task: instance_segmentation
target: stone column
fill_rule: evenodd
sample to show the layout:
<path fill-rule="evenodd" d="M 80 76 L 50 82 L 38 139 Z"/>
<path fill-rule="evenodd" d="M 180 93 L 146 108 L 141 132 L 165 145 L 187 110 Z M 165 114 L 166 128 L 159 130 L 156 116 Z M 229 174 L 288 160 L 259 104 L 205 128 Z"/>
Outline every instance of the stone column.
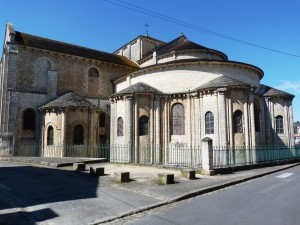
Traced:
<path fill-rule="evenodd" d="M 95 150 L 94 145 L 94 110 L 90 109 L 89 110 L 89 135 L 88 142 L 89 152 L 88 157 L 96 157 L 96 152 L 93 150 Z"/>
<path fill-rule="evenodd" d="M 128 161 L 131 162 L 132 162 L 133 155 L 132 152 L 132 139 L 133 119 L 133 114 L 132 99 L 132 95 L 128 95 L 126 96 L 125 97 L 126 102 L 125 111 L 125 117 L 126 115 L 125 124 L 126 124 L 125 129 L 125 142 L 128 146 Z"/>
<path fill-rule="evenodd" d="M 205 120 L 203 101 L 203 94 L 201 91 L 199 94 L 199 99 L 200 113 L 199 120 L 200 118 L 199 124 L 199 128 L 200 132 L 199 130 L 200 135 L 199 139 L 199 143 L 200 145 L 200 141 L 203 136 L 204 138 L 205 132 Z"/>
<path fill-rule="evenodd" d="M 202 139 L 202 169 L 201 174 L 210 175 L 214 175 L 213 166 L 213 152 L 212 139 L 205 137 L 206 138 Z"/>
<path fill-rule="evenodd" d="M 219 142 L 219 146 L 225 147 L 226 145 L 227 147 L 227 116 L 225 100 L 225 94 L 227 90 L 226 88 L 220 88 L 216 91 L 218 91 L 218 105 L 219 121 L 216 125 L 218 126 Z"/>
<path fill-rule="evenodd" d="M 215 146 L 220 146 L 220 138 L 219 121 L 219 116 L 220 112 L 219 114 L 218 98 L 218 93 L 216 90 L 214 93 L 215 105 L 217 109 L 214 113 L 213 111 L 214 117 L 214 140 Z M 204 118 L 204 122 L 205 124 L 205 120 Z"/>
<path fill-rule="evenodd" d="M 248 106 L 248 93 L 245 94 L 244 111 L 244 120 L 245 136 L 245 151 L 246 159 L 245 159 L 247 164 L 250 163 L 250 145 L 249 128 L 249 116 L 248 111 L 249 113 Z"/>
<path fill-rule="evenodd" d="M 235 165 L 235 160 L 234 147 L 234 140 L 233 127 L 233 123 L 232 119 L 233 115 L 232 110 L 232 105 L 231 96 L 228 100 L 228 128 L 229 132 L 230 152 L 230 162 L 229 160 L 230 165 Z"/>
<path fill-rule="evenodd" d="M 272 139 L 271 132 L 272 128 L 271 113 L 269 97 L 265 97 L 264 99 L 266 107 L 264 107 L 264 111 L 265 115 L 264 113 L 266 119 L 265 120 L 265 128 L 266 126 L 265 133 L 266 131 L 265 140 L 266 144 L 269 145 L 272 143 Z"/>
<path fill-rule="evenodd" d="M 200 144 L 200 137 L 201 139 L 200 130 L 201 129 L 200 122 L 200 102 L 198 95 L 195 95 L 194 98 L 194 128 L 194 132 L 193 136 L 194 141 L 193 143 L 194 147 L 198 147 Z"/>
<path fill-rule="evenodd" d="M 62 146 L 61 157 L 67 157 L 66 150 L 66 138 L 67 122 L 67 109 L 65 108 L 61 108 L 61 117 L 62 115 L 61 121 L 62 119 L 61 126 L 62 126 L 61 129 L 61 144 Z"/>
<path fill-rule="evenodd" d="M 219 145 L 222 149 L 226 149 L 226 152 L 225 159 L 222 159 L 221 157 L 222 164 L 227 165 L 229 164 L 229 157 L 230 159 L 229 152 L 227 146 L 228 146 L 227 139 L 227 116 L 226 103 L 226 99 L 225 95 L 227 91 L 227 89 L 225 88 L 219 88 L 218 90 L 217 88 L 218 96 L 218 118 L 219 120 L 218 124 L 216 124 L 218 127 Z"/>
<path fill-rule="evenodd" d="M 191 166 L 192 162 L 192 133 L 191 114 L 191 98 L 190 94 L 188 94 L 186 100 L 187 101 L 186 108 L 186 123 L 185 121 L 186 127 L 186 136 L 188 140 L 187 141 L 188 148 L 190 149 L 189 152 L 189 161 L 188 161 Z"/>
<path fill-rule="evenodd" d="M 293 122 L 294 121 L 293 118 L 293 112 L 292 101 L 290 101 L 289 108 L 289 115 L 290 131 L 289 133 L 290 137 L 289 135 L 290 141 L 290 147 L 294 147 L 295 145 L 294 131 Z"/>
<path fill-rule="evenodd" d="M 117 119 L 115 115 L 115 99 L 111 98 L 110 99 L 110 106 L 111 110 L 110 110 L 111 115 L 110 120 L 110 145 L 114 145 L 116 144 L 115 141 L 115 137 L 117 130 L 116 132 L 117 127 L 115 123 Z"/>
<path fill-rule="evenodd" d="M 260 98 L 259 103 L 259 109 L 260 109 L 259 113 L 260 129 L 260 144 L 266 145 L 267 144 L 266 141 L 267 134 L 266 133 L 266 126 L 268 118 L 266 117 L 265 116 L 265 107 L 264 98 Z"/>
<path fill-rule="evenodd" d="M 160 133 L 160 101 L 159 96 L 155 96 L 154 102 L 155 118 L 155 152 L 156 157 L 155 159 L 155 163 L 159 163 L 163 160 L 161 158 L 161 154 L 160 150 L 161 148 Z"/>
<path fill-rule="evenodd" d="M 290 124 L 289 119 L 289 114 L 288 109 L 289 111 L 287 104 L 286 100 L 285 102 L 284 100 L 284 113 L 283 118 L 284 134 L 284 139 L 285 144 L 289 146 L 290 145 L 289 141 L 290 143 L 289 133 L 290 135 L 289 128 Z"/>
<path fill-rule="evenodd" d="M 155 132 L 154 129 L 154 98 L 153 94 L 150 98 L 150 121 L 149 119 L 150 125 L 149 123 L 150 127 L 149 133 L 150 137 L 150 153 L 151 155 L 150 154 L 151 163 L 154 163 L 155 158 L 155 154 L 154 147 L 155 146 L 154 141 Z"/>
<path fill-rule="evenodd" d="M 42 116 L 41 127 L 41 141 L 40 145 L 42 146 L 40 146 L 41 152 L 41 157 L 44 157 L 45 147 L 45 145 L 47 145 L 47 141 L 45 139 L 46 135 L 45 120 L 46 111 L 42 110 L 41 111 Z M 46 141 L 46 144 L 45 143 Z"/>
<path fill-rule="evenodd" d="M 272 98 L 269 98 L 269 103 L 270 117 L 271 127 L 270 125 L 270 130 L 271 142 L 273 146 L 276 142 L 276 130 L 274 110 L 274 105 L 272 101 Z"/>
<path fill-rule="evenodd" d="M 255 123 L 254 106 L 254 98 L 253 94 L 254 90 L 252 88 L 251 91 L 249 98 L 250 110 L 250 127 L 251 143 L 250 141 L 251 156 L 252 160 L 251 161 L 252 163 L 256 163 L 256 148 L 255 150 L 256 144 L 256 140 Z"/>
<path fill-rule="evenodd" d="M 169 124 L 168 109 L 169 104 L 168 103 L 168 99 L 166 96 L 164 99 L 164 163 L 166 164 L 168 161 L 168 149 L 169 141 L 168 124 Z"/>
<path fill-rule="evenodd" d="M 135 163 L 138 163 L 139 161 L 139 136 L 138 131 L 139 119 L 138 106 L 138 102 L 137 98 L 135 98 L 134 103 L 134 153 Z"/>
<path fill-rule="evenodd" d="M 187 144 L 190 149 L 191 146 L 191 140 L 192 136 L 191 131 L 191 125 L 192 127 L 191 122 L 191 98 L 189 94 L 187 94 L 186 99 L 187 102 L 186 107 L 186 123 L 185 121 L 186 127 L 186 136 L 188 139 Z"/>

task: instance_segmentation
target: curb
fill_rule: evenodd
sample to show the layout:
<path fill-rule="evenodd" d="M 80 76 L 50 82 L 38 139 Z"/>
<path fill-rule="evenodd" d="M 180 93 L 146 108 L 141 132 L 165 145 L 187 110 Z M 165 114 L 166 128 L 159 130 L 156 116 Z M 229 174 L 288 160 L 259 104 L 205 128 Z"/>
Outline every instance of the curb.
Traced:
<path fill-rule="evenodd" d="M 161 203 L 154 204 L 141 208 L 127 212 L 121 214 L 117 216 L 112 217 L 90 223 L 88 224 L 91 225 L 96 225 L 111 222 L 115 220 L 120 219 L 136 214 L 143 212 L 163 206 L 188 199 L 205 194 L 229 187 L 235 185 L 259 178 L 275 173 L 288 169 L 295 167 L 300 165 L 300 163 L 295 163 L 295 164 L 287 166 L 286 167 L 259 174 L 245 178 L 242 179 L 229 182 L 219 185 L 213 186 L 206 188 L 187 193 L 184 194 L 167 201 L 159 202 Z"/>

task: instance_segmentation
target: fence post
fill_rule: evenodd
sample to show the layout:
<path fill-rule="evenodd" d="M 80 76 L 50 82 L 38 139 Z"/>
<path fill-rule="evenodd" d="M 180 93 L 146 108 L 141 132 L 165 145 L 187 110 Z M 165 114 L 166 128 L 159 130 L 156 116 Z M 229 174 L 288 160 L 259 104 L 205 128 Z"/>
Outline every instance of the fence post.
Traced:
<path fill-rule="evenodd" d="M 213 140 L 208 137 L 206 137 L 202 139 L 202 167 L 201 174 L 208 175 L 212 176 L 215 175 L 215 171 L 213 169 L 213 144 Z"/>

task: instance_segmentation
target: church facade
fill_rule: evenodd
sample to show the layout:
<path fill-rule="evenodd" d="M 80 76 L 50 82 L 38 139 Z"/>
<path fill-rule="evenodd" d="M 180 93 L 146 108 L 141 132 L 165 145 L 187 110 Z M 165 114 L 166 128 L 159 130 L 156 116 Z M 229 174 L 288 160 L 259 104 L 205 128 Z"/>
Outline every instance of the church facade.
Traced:
<path fill-rule="evenodd" d="M 231 148 L 238 146 L 254 147 L 260 145 L 268 146 L 277 145 L 294 146 L 293 127 L 293 114 L 292 105 L 293 95 L 259 83 L 265 74 L 261 69 L 250 64 L 228 60 L 227 55 L 219 51 L 204 47 L 189 40 L 182 34 L 177 38 L 167 43 L 147 36 L 139 36 L 112 53 L 107 53 L 34 36 L 15 31 L 12 25 L 8 23 L 1 62 L 1 103 L 0 107 L 1 145 L 16 145 L 28 142 L 39 142 L 43 147 L 43 156 L 51 156 L 49 148 L 54 144 L 97 145 L 108 142 L 112 145 L 128 145 L 129 149 L 121 154 L 129 161 L 142 162 L 140 149 L 144 146 L 149 146 L 149 158 L 154 163 L 166 161 L 171 146 L 200 146 L 202 139 L 209 137 L 215 146 L 227 146 Z M 111 157 L 118 162 L 118 148 L 112 148 Z M 66 156 L 63 150 L 55 156 Z M 95 152 L 89 156 L 98 157 Z"/>

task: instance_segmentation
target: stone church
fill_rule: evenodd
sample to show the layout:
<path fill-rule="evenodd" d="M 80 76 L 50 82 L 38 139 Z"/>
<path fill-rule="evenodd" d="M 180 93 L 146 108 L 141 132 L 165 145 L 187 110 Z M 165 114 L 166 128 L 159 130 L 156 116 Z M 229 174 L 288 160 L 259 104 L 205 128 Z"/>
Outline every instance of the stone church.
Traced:
<path fill-rule="evenodd" d="M 12 24 L 8 23 L 6 28 L 4 44 L 0 67 L 1 100 L 0 105 L 0 146 L 16 146 L 28 143 L 38 143 L 43 146 L 42 156 L 49 156 L 48 148 L 54 145 L 99 145 L 106 142 L 112 145 L 129 145 L 128 150 L 122 153 L 130 161 L 139 162 L 141 155 L 138 150 L 143 146 L 149 146 L 151 159 L 154 163 L 162 161 L 167 154 L 171 145 L 199 146 L 204 137 L 212 138 L 214 146 L 238 146 L 279 145 L 294 146 L 292 105 L 293 95 L 259 83 L 265 74 L 260 68 L 246 63 L 228 60 L 227 55 L 219 51 L 205 47 L 191 41 L 183 34 L 168 43 L 148 36 L 139 36 L 112 53 L 104 52 L 31 35 L 15 30 Z M 56 156 L 66 156 L 64 149 Z M 91 156 L 98 157 L 94 152 Z"/>

